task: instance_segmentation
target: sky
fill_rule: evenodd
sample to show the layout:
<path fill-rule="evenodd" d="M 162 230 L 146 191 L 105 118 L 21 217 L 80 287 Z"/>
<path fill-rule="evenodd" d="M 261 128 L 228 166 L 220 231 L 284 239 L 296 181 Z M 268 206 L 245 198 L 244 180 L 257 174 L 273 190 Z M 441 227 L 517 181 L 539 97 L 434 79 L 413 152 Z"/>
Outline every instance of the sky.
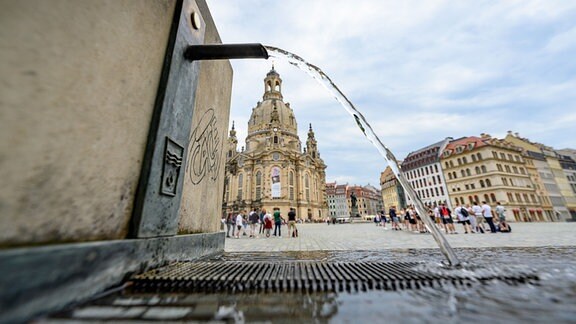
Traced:
<path fill-rule="evenodd" d="M 259 43 L 284 49 L 301 57 L 322 69 L 362 113 L 383 143 L 401 160 L 411 152 L 449 137 L 477 136 L 484 132 L 502 139 L 510 130 L 528 139 L 560 149 L 576 147 L 576 1 L 564 0 L 478 1 L 353 0 L 274 1 L 266 0 L 206 0 L 223 43 Z M 326 181 L 379 187 L 379 176 L 387 165 L 376 149 L 364 136 L 351 117 L 331 94 L 305 73 L 279 59 L 259 60 L 231 60 L 234 71 L 230 123 L 234 120 L 240 145 L 244 145 L 248 118 L 264 92 L 263 78 L 273 65 L 283 80 L 282 91 L 285 102 L 290 102 L 298 123 L 300 140 L 305 144 L 309 123 L 313 127 L 322 159 L 327 164 Z"/>

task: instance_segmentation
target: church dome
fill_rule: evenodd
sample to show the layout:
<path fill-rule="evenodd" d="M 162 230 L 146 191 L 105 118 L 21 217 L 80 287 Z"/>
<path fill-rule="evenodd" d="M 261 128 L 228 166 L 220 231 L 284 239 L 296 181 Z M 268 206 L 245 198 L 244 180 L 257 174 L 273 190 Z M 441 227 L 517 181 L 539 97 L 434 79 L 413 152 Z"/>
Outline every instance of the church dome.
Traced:
<path fill-rule="evenodd" d="M 267 74 L 264 80 L 265 91 L 263 97 L 263 101 L 258 102 L 257 106 L 253 108 L 248 125 L 248 136 L 255 135 L 264 131 L 268 131 L 275 128 L 287 134 L 297 135 L 297 123 L 294 113 L 289 104 L 284 102 L 281 90 L 282 81 L 278 73 L 272 68 Z"/>

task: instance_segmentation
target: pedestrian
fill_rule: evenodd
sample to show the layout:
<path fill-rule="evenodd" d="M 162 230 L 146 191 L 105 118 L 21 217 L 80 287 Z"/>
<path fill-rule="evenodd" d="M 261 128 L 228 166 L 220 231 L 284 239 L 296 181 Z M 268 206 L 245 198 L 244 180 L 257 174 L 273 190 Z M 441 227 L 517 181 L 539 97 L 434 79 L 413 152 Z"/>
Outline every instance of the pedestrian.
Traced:
<path fill-rule="evenodd" d="M 472 232 L 470 220 L 468 212 L 464 206 L 459 206 L 461 205 L 457 203 L 456 205 L 455 212 L 460 223 L 463 225 L 465 234 Z"/>
<path fill-rule="evenodd" d="M 395 206 L 392 206 L 389 210 L 389 214 L 392 224 L 392 229 L 398 231 L 396 230 L 401 230 L 400 226 L 399 225 L 399 219 L 396 213 L 396 209 Z"/>
<path fill-rule="evenodd" d="M 491 233 L 497 233 L 496 228 L 493 221 L 493 216 L 491 208 L 485 201 L 483 201 L 482 209 L 482 213 L 485 220 L 488 224 L 490 228 Z"/>
<path fill-rule="evenodd" d="M 227 224 L 227 236 L 225 237 L 231 238 L 229 237 L 234 236 L 235 228 L 235 217 L 233 213 L 229 213 L 227 217 L 226 226 Z M 230 235 L 230 231 L 232 232 Z"/>
<path fill-rule="evenodd" d="M 475 201 L 473 204 L 472 208 L 475 218 L 476 227 L 475 228 L 478 233 L 485 233 L 484 227 L 483 222 L 484 224 L 484 219 L 482 213 L 482 208 L 477 204 L 479 203 Z"/>
<path fill-rule="evenodd" d="M 457 234 L 457 233 L 454 226 L 450 209 L 446 207 L 444 203 L 442 203 L 439 209 L 439 211 L 442 217 L 443 224 L 445 228 L 445 232 L 448 234 Z"/>
<path fill-rule="evenodd" d="M 381 212 L 380 210 L 380 216 L 381 226 L 383 226 L 383 229 L 386 230 L 388 229 L 386 227 L 387 219 L 386 215 L 383 209 Z"/>
<path fill-rule="evenodd" d="M 497 202 L 497 205 L 495 209 L 496 215 L 497 213 L 499 223 L 503 223 L 506 221 L 505 212 L 506 211 L 504 207 L 502 206 L 500 202 Z"/>
<path fill-rule="evenodd" d="M 273 236 L 277 236 L 281 237 L 281 230 L 282 220 L 281 213 L 279 209 L 280 208 L 275 207 L 274 210 L 273 216 L 274 218 L 274 231 Z"/>
<path fill-rule="evenodd" d="M 266 236 L 266 237 L 270 237 L 270 235 L 273 225 L 273 216 L 268 213 L 266 213 L 263 218 L 264 224 L 264 229 Z"/>
<path fill-rule="evenodd" d="M 290 210 L 288 213 L 288 231 L 289 237 L 298 237 L 298 230 L 296 226 L 296 215 L 295 210 L 294 208 L 290 208 Z"/>
<path fill-rule="evenodd" d="M 263 208 L 259 214 L 259 225 L 260 223 L 259 230 L 259 234 L 263 234 L 264 232 L 264 217 L 266 214 L 266 210 Z"/>
<path fill-rule="evenodd" d="M 240 231 L 243 229 L 244 217 L 243 213 L 246 213 L 246 211 L 241 211 L 236 217 L 235 223 L 236 225 L 236 238 L 239 239 L 240 237 Z M 244 229 L 244 233 L 245 235 L 245 231 Z"/>
<path fill-rule="evenodd" d="M 254 208 L 250 214 L 248 219 L 250 228 L 250 237 L 252 238 L 256 237 L 256 229 L 259 219 L 259 213 L 257 208 Z"/>
<path fill-rule="evenodd" d="M 435 222 L 436 226 L 440 229 L 441 229 L 446 226 L 443 226 L 442 218 L 439 211 L 440 206 L 435 204 L 434 203 L 434 208 L 433 210 Z"/>

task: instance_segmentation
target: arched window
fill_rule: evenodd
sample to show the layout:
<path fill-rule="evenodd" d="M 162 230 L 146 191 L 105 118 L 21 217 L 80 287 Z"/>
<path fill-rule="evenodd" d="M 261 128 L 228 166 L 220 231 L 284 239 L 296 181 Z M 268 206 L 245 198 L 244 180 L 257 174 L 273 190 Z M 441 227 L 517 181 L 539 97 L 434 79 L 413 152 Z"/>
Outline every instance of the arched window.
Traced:
<path fill-rule="evenodd" d="M 491 200 L 492 202 L 496 202 L 496 197 L 494 193 L 492 193 L 490 194 Z"/>
<path fill-rule="evenodd" d="M 278 144 L 278 136 L 274 136 L 273 141 L 274 144 Z"/>
<path fill-rule="evenodd" d="M 464 157 L 463 156 L 462 161 L 465 165 L 466 164 L 468 163 L 467 160 L 467 159 L 468 158 Z"/>
<path fill-rule="evenodd" d="M 476 174 L 480 174 L 481 173 L 480 168 L 481 167 L 476 166 L 475 168 L 475 172 Z"/>
<path fill-rule="evenodd" d="M 289 192 L 290 200 L 294 200 L 294 174 L 291 170 L 289 173 Z"/>
<path fill-rule="evenodd" d="M 461 176 L 464 177 L 466 176 L 465 170 L 461 170 Z"/>
<path fill-rule="evenodd" d="M 307 174 L 305 176 L 305 190 L 306 200 L 309 201 L 310 201 L 310 191 L 309 178 Z"/>
<path fill-rule="evenodd" d="M 472 155 L 471 157 L 473 162 L 476 162 L 477 160 L 475 155 Z"/>
<path fill-rule="evenodd" d="M 243 175 L 241 172 L 238 176 L 238 193 L 237 198 L 238 200 L 242 200 L 243 198 Z"/>
<path fill-rule="evenodd" d="M 455 170 L 452 174 L 453 174 L 453 179 L 456 179 L 457 177 Z"/>
<path fill-rule="evenodd" d="M 445 168 L 449 169 L 447 168 L 449 168 L 449 163 L 447 162 L 445 162 Z"/>
<path fill-rule="evenodd" d="M 230 179 L 231 178 L 227 177 L 225 179 L 225 191 L 226 189 L 225 194 L 225 202 L 227 202 L 229 201 L 230 185 Z"/>
<path fill-rule="evenodd" d="M 486 185 L 487 187 L 491 187 L 491 181 L 488 179 L 486 179 Z"/>
<path fill-rule="evenodd" d="M 472 196 L 468 196 L 469 203 L 472 204 L 474 203 L 474 200 Z"/>
<path fill-rule="evenodd" d="M 462 160 L 459 158 L 457 159 L 458 165 L 461 165 L 462 164 Z"/>
<path fill-rule="evenodd" d="M 480 160 L 478 161 L 482 160 L 482 155 L 479 153 L 476 154 L 478 160 Z"/>
<path fill-rule="evenodd" d="M 483 189 L 485 186 L 484 180 L 480 180 L 480 185 Z"/>
<path fill-rule="evenodd" d="M 262 189 L 261 191 L 262 181 L 262 174 L 259 170 L 256 174 L 256 178 L 255 180 L 256 184 L 255 189 L 255 199 L 257 200 L 261 199 L 261 195 Z"/>
<path fill-rule="evenodd" d="M 466 172 L 467 176 L 471 176 L 471 172 L 470 169 L 466 169 Z"/>
<path fill-rule="evenodd" d="M 482 173 L 487 173 L 487 169 L 486 166 L 482 165 L 481 167 Z"/>

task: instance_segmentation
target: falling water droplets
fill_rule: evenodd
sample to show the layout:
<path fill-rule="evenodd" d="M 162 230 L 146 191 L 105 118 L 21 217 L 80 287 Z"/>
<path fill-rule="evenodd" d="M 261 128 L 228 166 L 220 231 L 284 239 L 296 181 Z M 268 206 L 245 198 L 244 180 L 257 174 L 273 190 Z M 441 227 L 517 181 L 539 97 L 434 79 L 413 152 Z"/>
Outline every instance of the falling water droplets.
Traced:
<path fill-rule="evenodd" d="M 265 46 L 270 57 L 272 57 L 286 60 L 290 64 L 296 66 L 316 80 L 333 95 L 336 100 L 345 108 L 348 113 L 352 115 L 359 128 L 365 136 L 376 148 L 391 168 L 393 172 L 408 196 L 414 203 L 416 210 L 433 236 L 449 263 L 453 266 L 459 266 L 460 262 L 444 236 L 427 215 L 427 210 L 410 184 L 403 174 L 401 173 L 399 164 L 393 153 L 387 148 L 377 136 L 366 119 L 356 108 L 352 103 L 322 70 L 316 66 L 306 62 L 305 60 L 298 56 L 285 50 L 270 46 Z"/>

